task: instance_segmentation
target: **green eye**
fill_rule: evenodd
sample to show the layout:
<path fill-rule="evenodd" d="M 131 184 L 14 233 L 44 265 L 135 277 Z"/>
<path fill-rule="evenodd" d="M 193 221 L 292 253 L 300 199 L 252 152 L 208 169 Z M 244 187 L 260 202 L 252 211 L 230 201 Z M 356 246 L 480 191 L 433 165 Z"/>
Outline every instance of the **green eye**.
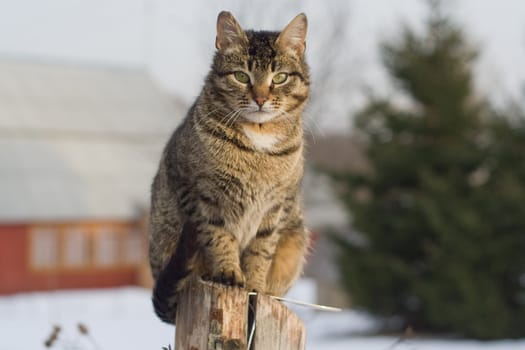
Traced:
<path fill-rule="evenodd" d="M 250 77 L 245 73 L 241 71 L 237 71 L 233 73 L 235 74 L 234 75 L 235 79 L 241 83 L 246 84 L 250 82 Z"/>
<path fill-rule="evenodd" d="M 274 84 L 281 84 L 285 82 L 288 78 L 288 74 L 286 73 L 279 73 L 273 76 L 272 81 Z"/>

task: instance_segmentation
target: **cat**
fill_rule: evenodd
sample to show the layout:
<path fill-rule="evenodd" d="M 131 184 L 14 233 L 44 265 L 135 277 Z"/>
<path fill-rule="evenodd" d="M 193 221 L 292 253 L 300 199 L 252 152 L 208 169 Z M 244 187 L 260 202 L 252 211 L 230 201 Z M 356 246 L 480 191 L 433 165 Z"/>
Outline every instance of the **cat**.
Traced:
<path fill-rule="evenodd" d="M 177 294 L 189 280 L 197 278 L 277 296 L 285 294 L 302 272 L 310 238 L 303 219 L 300 189 L 304 166 L 303 151 L 304 147 L 302 113 L 309 96 L 309 70 L 304 57 L 307 20 L 305 14 L 299 14 L 280 32 L 243 30 L 230 12 L 222 11 L 217 20 L 216 50 L 211 68 L 201 92 L 185 118 L 166 145 L 152 187 L 150 225 L 150 263 L 154 281 L 153 302 L 156 314 L 165 322 L 175 323 Z"/>

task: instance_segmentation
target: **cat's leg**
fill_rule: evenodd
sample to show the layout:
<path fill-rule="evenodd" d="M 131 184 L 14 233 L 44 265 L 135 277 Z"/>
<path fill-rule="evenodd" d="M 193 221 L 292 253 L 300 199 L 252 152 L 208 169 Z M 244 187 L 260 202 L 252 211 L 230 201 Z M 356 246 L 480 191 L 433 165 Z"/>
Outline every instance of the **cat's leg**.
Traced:
<path fill-rule="evenodd" d="M 163 269 L 177 249 L 181 234 L 182 226 L 179 213 L 176 207 L 169 206 L 162 194 L 158 194 L 155 201 L 152 204 L 152 209 L 150 214 L 149 231 L 149 257 L 152 274 L 155 280 L 162 269 Z"/>
<path fill-rule="evenodd" d="M 221 219 L 217 221 L 200 225 L 198 241 L 202 251 L 204 260 L 204 272 L 203 279 L 223 284 L 235 286 L 244 287 L 245 283 L 245 277 L 240 267 L 239 248 L 238 241 L 234 235 L 223 229 L 224 223 Z"/>
<path fill-rule="evenodd" d="M 266 280 L 279 239 L 277 228 L 281 211 L 281 207 L 278 205 L 268 211 L 264 217 L 259 227 L 255 237 L 245 249 L 242 253 L 241 265 L 247 279 L 246 288 L 251 291 L 266 292 Z"/>
<path fill-rule="evenodd" d="M 268 275 L 266 279 L 266 289 L 268 294 L 278 296 L 283 296 L 291 287 L 298 278 L 302 272 L 310 242 L 309 233 L 307 229 L 303 226 L 302 220 L 297 219 L 291 221 L 279 231 L 279 239 Z"/>
<path fill-rule="evenodd" d="M 227 228 L 227 222 L 233 220 L 225 216 L 222 203 L 207 186 L 211 184 L 204 179 L 198 183 L 200 189 L 189 185 L 181 190 L 180 203 L 189 220 L 196 225 L 196 245 L 197 257 L 195 263 L 195 270 L 203 279 L 227 285 L 238 286 L 244 286 L 245 278 L 240 267 L 239 244 L 237 239 Z"/>

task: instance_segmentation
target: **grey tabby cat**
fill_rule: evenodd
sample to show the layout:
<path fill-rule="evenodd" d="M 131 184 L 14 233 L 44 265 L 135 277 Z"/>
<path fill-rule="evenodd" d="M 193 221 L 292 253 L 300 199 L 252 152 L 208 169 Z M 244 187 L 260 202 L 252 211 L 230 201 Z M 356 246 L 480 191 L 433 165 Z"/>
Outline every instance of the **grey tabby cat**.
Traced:
<path fill-rule="evenodd" d="M 197 278 L 234 286 L 244 287 L 248 290 L 280 296 L 286 293 L 301 273 L 309 243 L 309 235 L 304 225 L 301 203 L 300 185 L 303 173 L 303 136 L 302 113 L 309 94 L 309 73 L 304 57 L 307 22 L 305 14 L 300 14 L 291 21 L 282 32 L 242 30 L 230 12 L 220 12 L 217 22 L 216 54 L 202 90 L 183 122 L 173 135 L 165 148 L 152 188 L 152 200 L 150 224 L 150 262 L 155 284 L 153 295 L 155 311 L 164 322 L 174 323 L 177 300 L 177 294 L 189 279 Z"/>

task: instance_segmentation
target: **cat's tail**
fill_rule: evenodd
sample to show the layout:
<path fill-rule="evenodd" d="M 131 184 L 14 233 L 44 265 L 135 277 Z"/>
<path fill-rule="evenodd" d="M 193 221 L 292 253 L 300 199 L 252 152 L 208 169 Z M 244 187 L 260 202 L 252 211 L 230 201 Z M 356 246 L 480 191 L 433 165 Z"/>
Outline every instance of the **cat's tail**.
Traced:
<path fill-rule="evenodd" d="M 179 291 L 181 282 L 191 273 L 188 263 L 192 257 L 195 250 L 193 246 L 196 233 L 196 227 L 191 223 L 187 222 L 183 227 L 180 237 L 179 243 L 174 253 L 167 264 L 160 272 L 155 282 L 152 298 L 155 313 L 163 321 L 171 324 L 175 324 L 177 301 L 177 292 Z"/>

